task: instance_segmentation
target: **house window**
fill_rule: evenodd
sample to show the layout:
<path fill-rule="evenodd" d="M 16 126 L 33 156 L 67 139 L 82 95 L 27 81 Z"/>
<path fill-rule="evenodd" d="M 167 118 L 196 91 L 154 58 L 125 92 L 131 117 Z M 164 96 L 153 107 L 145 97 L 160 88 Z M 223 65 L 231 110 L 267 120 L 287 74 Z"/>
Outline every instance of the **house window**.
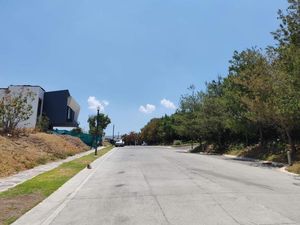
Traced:
<path fill-rule="evenodd" d="M 42 112 L 42 99 L 39 98 L 38 103 L 37 117 L 39 118 Z"/>
<path fill-rule="evenodd" d="M 67 121 L 72 121 L 74 117 L 74 113 L 72 109 L 69 107 L 67 107 Z"/>

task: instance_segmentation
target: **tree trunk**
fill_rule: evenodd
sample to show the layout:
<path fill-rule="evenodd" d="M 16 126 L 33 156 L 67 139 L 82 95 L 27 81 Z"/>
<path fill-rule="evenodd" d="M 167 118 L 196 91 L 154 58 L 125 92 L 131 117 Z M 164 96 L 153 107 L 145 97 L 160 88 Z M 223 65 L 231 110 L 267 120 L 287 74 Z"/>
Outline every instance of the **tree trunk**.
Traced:
<path fill-rule="evenodd" d="M 263 133 L 262 128 L 263 127 L 259 126 L 259 144 L 261 148 L 263 145 Z"/>
<path fill-rule="evenodd" d="M 246 131 L 245 138 L 246 145 L 247 147 L 249 142 L 248 139 L 248 133 Z"/>
<path fill-rule="evenodd" d="M 296 149 L 292 138 L 289 130 L 287 129 L 286 128 L 286 133 L 288 140 L 288 142 L 291 154 L 293 156 L 296 151 Z"/>
<path fill-rule="evenodd" d="M 218 137 L 219 152 L 223 147 L 222 140 L 222 136 L 219 132 Z"/>
<path fill-rule="evenodd" d="M 199 146 L 202 152 L 204 152 L 203 143 L 202 142 L 202 138 L 200 138 L 198 139 L 199 145 Z"/>

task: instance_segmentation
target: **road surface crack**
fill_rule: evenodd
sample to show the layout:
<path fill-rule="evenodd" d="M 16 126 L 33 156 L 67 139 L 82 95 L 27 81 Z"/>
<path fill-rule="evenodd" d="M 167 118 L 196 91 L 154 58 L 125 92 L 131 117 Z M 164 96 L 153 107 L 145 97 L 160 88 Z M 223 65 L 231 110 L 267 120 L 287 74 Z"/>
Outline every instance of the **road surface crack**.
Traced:
<path fill-rule="evenodd" d="M 161 211 L 163 216 L 167 223 L 168 224 L 172 225 L 168 219 L 159 201 L 157 197 L 153 192 L 152 188 L 146 176 L 141 169 L 141 172 L 148 187 L 150 191 L 150 194 L 154 199 Z"/>

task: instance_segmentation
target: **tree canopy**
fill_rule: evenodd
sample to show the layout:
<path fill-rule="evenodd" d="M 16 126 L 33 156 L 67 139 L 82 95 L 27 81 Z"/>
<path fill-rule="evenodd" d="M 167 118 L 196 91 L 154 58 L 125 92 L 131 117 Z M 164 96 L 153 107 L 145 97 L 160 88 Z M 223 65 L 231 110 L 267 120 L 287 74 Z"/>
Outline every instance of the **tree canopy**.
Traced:
<path fill-rule="evenodd" d="M 249 48 L 239 52 L 235 51 L 229 63 L 228 74 L 222 78 L 220 77 L 206 84 L 206 91 L 197 91 L 195 85 L 191 85 L 188 89 L 188 93 L 181 96 L 178 110 L 173 115 L 152 119 L 141 131 L 141 138 L 150 144 L 169 143 L 176 139 L 197 141 L 201 143 L 212 144 L 221 152 L 234 143 L 253 144 L 258 143 L 262 146 L 271 141 L 278 140 L 287 143 L 287 148 L 295 152 L 295 142 L 299 142 L 300 126 L 300 0 L 288 0 L 289 5 L 286 11 L 279 10 L 278 15 L 280 26 L 272 34 L 276 42 L 276 46 L 269 46 L 264 49 L 254 48 Z"/>
<path fill-rule="evenodd" d="M 89 123 L 89 134 L 96 136 L 102 136 L 104 135 L 104 131 L 106 128 L 111 122 L 110 118 L 106 115 L 102 113 L 99 113 L 99 116 L 95 115 L 90 115 L 87 122 Z M 98 127 L 98 133 L 97 130 L 97 121 L 99 122 Z"/>

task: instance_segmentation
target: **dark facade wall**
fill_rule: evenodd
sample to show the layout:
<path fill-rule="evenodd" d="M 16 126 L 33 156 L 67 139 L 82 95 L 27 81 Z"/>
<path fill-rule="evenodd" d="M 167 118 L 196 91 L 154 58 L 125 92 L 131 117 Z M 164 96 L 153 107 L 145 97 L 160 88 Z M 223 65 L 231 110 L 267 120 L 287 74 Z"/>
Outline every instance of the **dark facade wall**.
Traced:
<path fill-rule="evenodd" d="M 72 126 L 77 125 L 72 121 L 68 121 L 67 118 L 68 108 L 67 104 L 68 98 L 70 94 L 68 90 L 61 90 L 63 91 L 46 92 L 44 96 L 44 103 L 43 112 L 50 120 L 51 126 L 55 127 L 58 126 Z"/>

